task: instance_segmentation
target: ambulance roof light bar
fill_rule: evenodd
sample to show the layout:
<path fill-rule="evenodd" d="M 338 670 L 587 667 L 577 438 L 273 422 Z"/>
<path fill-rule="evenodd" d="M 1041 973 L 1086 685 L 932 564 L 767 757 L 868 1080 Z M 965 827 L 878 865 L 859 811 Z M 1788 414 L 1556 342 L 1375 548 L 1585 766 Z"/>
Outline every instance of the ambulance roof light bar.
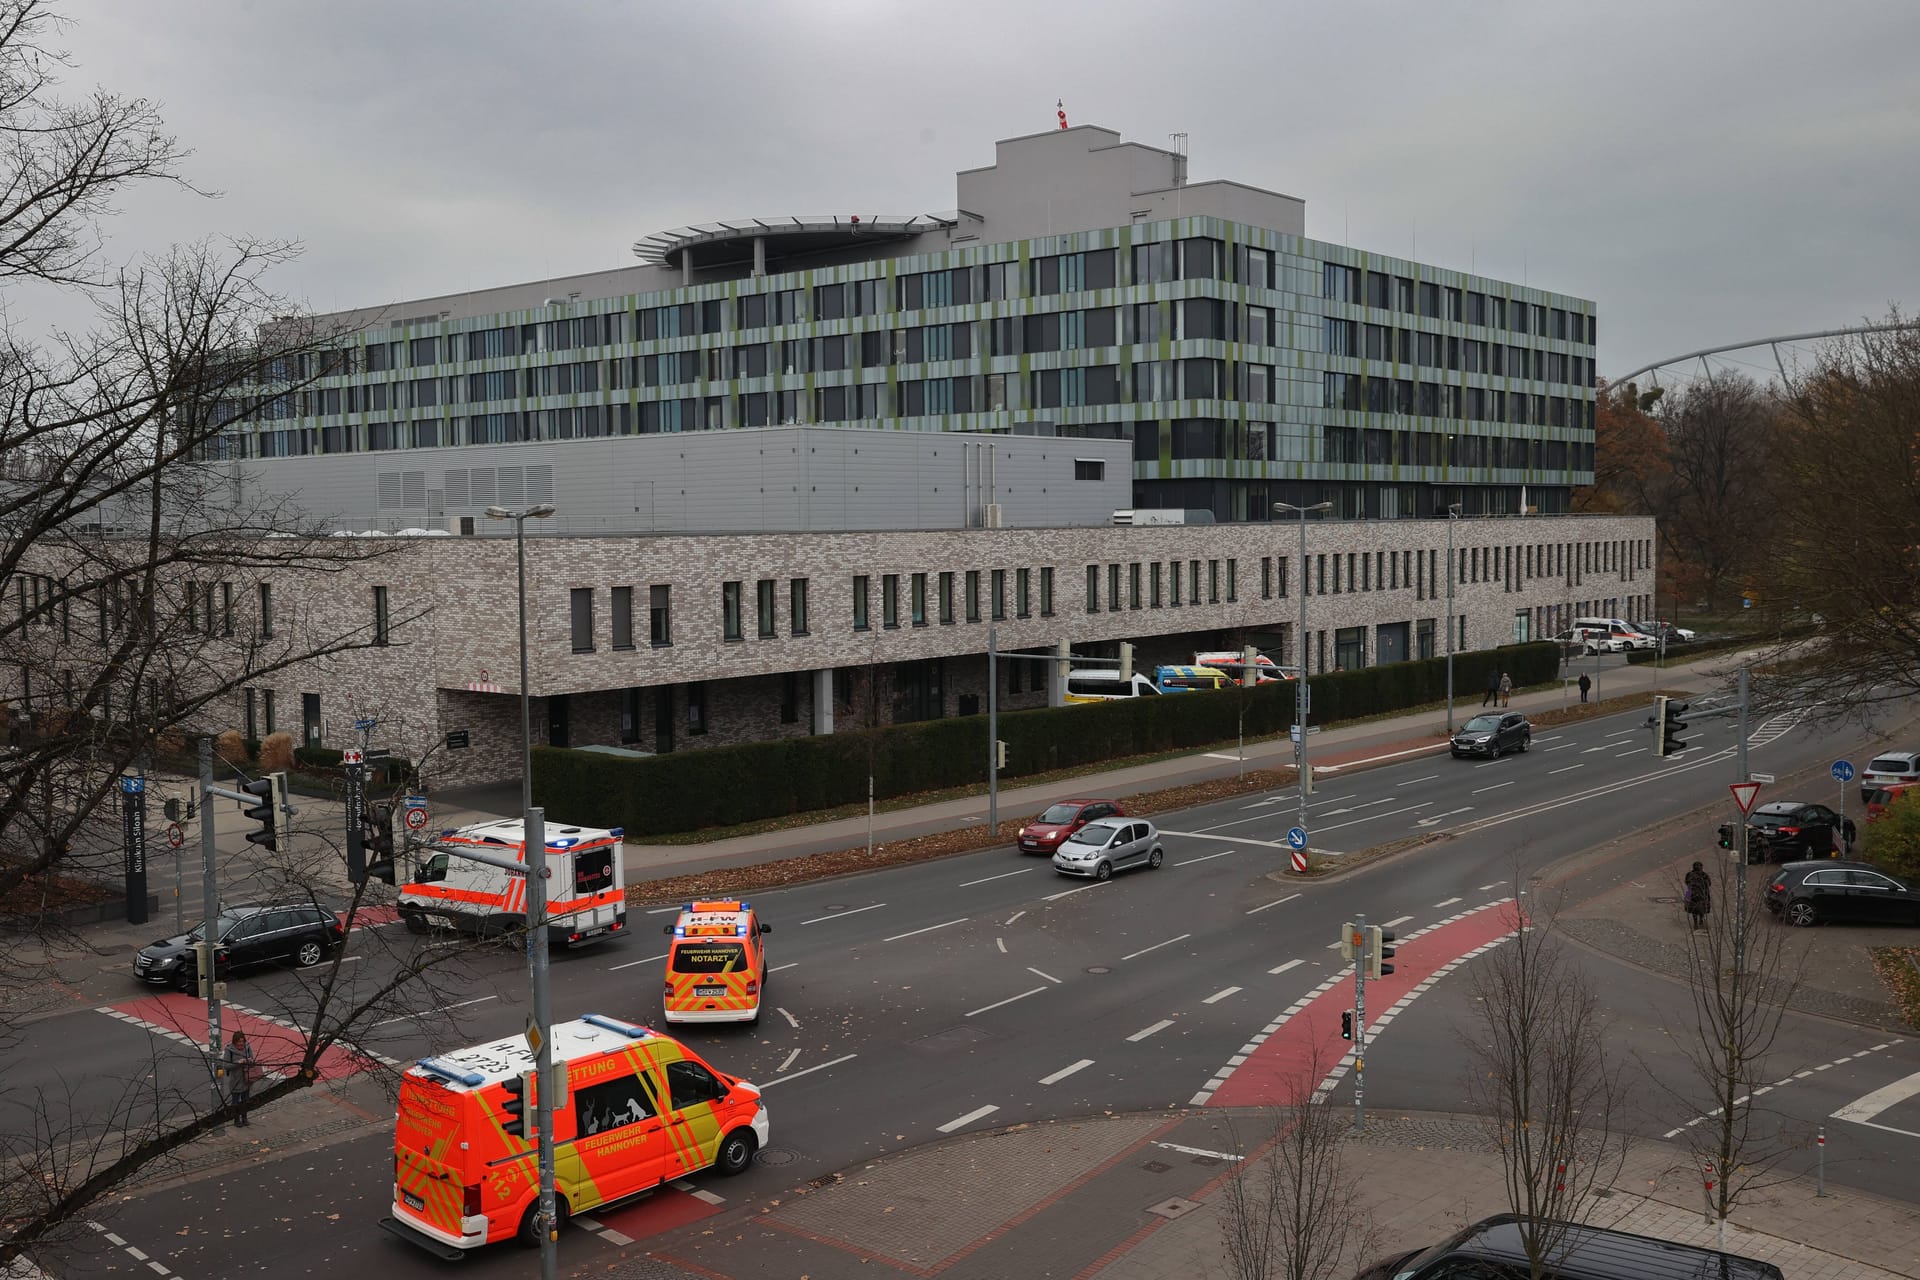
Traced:
<path fill-rule="evenodd" d="M 627 1022 L 604 1015 L 596 1014 L 586 1014 L 581 1018 L 581 1022 L 633 1038 L 641 1038 L 655 1034 L 650 1028 Z"/>
<path fill-rule="evenodd" d="M 467 1071 L 433 1058 L 424 1058 L 417 1061 L 418 1067 L 430 1074 L 452 1082 L 463 1084 L 469 1087 L 477 1087 L 485 1083 L 486 1077 L 482 1073 Z"/>

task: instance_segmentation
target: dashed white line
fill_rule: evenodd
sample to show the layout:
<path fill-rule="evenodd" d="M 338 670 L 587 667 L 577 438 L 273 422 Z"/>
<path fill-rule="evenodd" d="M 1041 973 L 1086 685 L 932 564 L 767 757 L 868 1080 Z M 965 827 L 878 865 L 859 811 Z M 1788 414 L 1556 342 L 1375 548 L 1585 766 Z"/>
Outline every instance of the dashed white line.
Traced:
<path fill-rule="evenodd" d="M 1127 1037 L 1127 1042 L 1139 1042 L 1173 1025 L 1173 1021 L 1163 1019 Z"/>
<path fill-rule="evenodd" d="M 1071 889 L 1045 896 L 1042 901 L 1054 901 L 1075 894 L 1099 888 L 1112 883 L 1111 881 L 1094 881 L 1094 882 Z"/>
<path fill-rule="evenodd" d="M 951 1133 L 987 1116 L 999 1110 L 999 1106 L 990 1104 L 979 1108 L 975 1110 L 937 1127 L 938 1131 L 942 1133 Z"/>
<path fill-rule="evenodd" d="M 889 942 L 923 934 L 966 922 L 969 918 L 961 918 L 922 928 L 883 938 L 882 941 Z"/>
<path fill-rule="evenodd" d="M 1041 1085 L 1051 1085 L 1069 1077 L 1088 1066 L 1093 1065 L 1093 1059 L 1082 1059 L 1038 1080 Z"/>
<path fill-rule="evenodd" d="M 1192 937 L 1189 932 L 1142 949 L 1133 953 L 1123 956 L 1121 960 L 1129 960 L 1166 946 L 1172 945 Z"/>
<path fill-rule="evenodd" d="M 652 956 L 638 960 L 626 962 L 610 967 L 608 971 L 616 971 L 665 959 L 669 953 L 661 953 L 660 955 Z"/>
<path fill-rule="evenodd" d="M 1179 1153 L 1197 1157 L 1205 1157 L 1228 1162 L 1239 1162 L 1245 1159 L 1243 1155 L 1213 1151 L 1166 1142 L 1156 1141 L 1151 1145 Z"/>
<path fill-rule="evenodd" d="M 1599 746 L 1583 749 L 1582 754 L 1586 754 L 1613 750 L 1612 744 L 1603 744 Z"/>
<path fill-rule="evenodd" d="M 1643 731 L 1644 727 L 1632 728 L 1615 731 L 1611 731 L 1603 736 L 1612 737 L 1622 736 Z"/>
<path fill-rule="evenodd" d="M 1616 754 L 1614 758 L 1624 758 L 1629 756 L 1648 752 L 1650 749 L 1646 747 L 1638 747 Z"/>
<path fill-rule="evenodd" d="M 1010 926 L 1027 913 L 1024 909 L 1013 914 L 1008 920 L 1004 922 L 1003 927 Z"/>
<path fill-rule="evenodd" d="M 1493 882 L 1491 883 L 1482 885 L 1477 887 L 1477 891 L 1483 892 L 1505 887 L 1503 882 Z"/>
<path fill-rule="evenodd" d="M 680 913 L 684 908 L 678 905 L 659 908 L 649 909 L 644 913 L 649 914 Z"/>
<path fill-rule="evenodd" d="M 1243 988 L 1236 986 L 1230 986 L 1204 999 L 1202 1003 L 1210 1005 L 1214 1004 L 1241 991 Z"/>
<path fill-rule="evenodd" d="M 962 883 L 957 887 L 968 887 L 1034 871 L 1036 867 L 1025 867 L 1020 869 Z"/>
<path fill-rule="evenodd" d="M 1284 973 L 1302 964 L 1303 960 L 1296 958 L 1285 962 L 1267 971 L 1268 975 L 1276 975 Z"/>
<path fill-rule="evenodd" d="M 996 945 L 1001 954 L 1007 954 L 1007 949 L 1003 937 L 996 937 Z"/>
<path fill-rule="evenodd" d="M 1237 850 L 1227 850 L 1216 853 L 1202 856 L 1174 863 L 1176 867 L 1184 866 L 1229 855 Z"/>
<path fill-rule="evenodd" d="M 1028 966 L 1028 971 L 1056 985 L 1061 984 L 1061 980 L 1050 975 L 1031 966 Z"/>
<path fill-rule="evenodd" d="M 787 1020 L 792 1028 L 797 1030 L 799 1025 L 797 1020 L 793 1014 L 783 1007 L 777 1007 L 776 1011 Z"/>
<path fill-rule="evenodd" d="M 768 970 L 769 973 L 781 971 L 792 968 L 797 966 L 799 962 L 789 962 L 789 963 L 773 967 Z"/>
<path fill-rule="evenodd" d="M 829 915 L 801 921 L 802 925 L 837 919 L 881 908 L 888 904 L 882 903 L 876 903 L 868 906 L 835 913 Z"/>
<path fill-rule="evenodd" d="M 963 1016 L 972 1017 L 1002 1007 L 1046 990 L 1044 986 L 1039 988 L 1034 988 L 1014 996 L 968 1012 Z"/>
<path fill-rule="evenodd" d="M 1489 791 L 1509 786 L 1514 785 L 1514 780 L 1510 780 L 1475 789 L 1470 794 L 1480 794 Z"/>
<path fill-rule="evenodd" d="M 1585 766 L 1582 762 L 1574 765 L 1555 769 L 1549 771 L 1549 776 L 1553 776 L 1559 774 L 1572 771 Z"/>
<path fill-rule="evenodd" d="M 854 1059 L 858 1054 L 850 1054 L 789 1074 L 754 1082 L 758 1088 L 762 1089 L 820 1071 Z"/>
<path fill-rule="evenodd" d="M 455 1009 L 494 1000 L 497 996 L 487 995 L 437 1008 L 397 1016 L 370 1024 L 370 1029 L 430 1016 L 436 1013 L 448 1012 Z"/>
<path fill-rule="evenodd" d="M 1569 742 L 1557 746 L 1545 748 L 1547 752 L 1558 751 L 1575 747 L 1579 744 L 1573 742 Z"/>
<path fill-rule="evenodd" d="M 1284 898 L 1270 902 L 1258 907 L 1248 910 L 1245 914 L 1256 914 L 1271 908 L 1299 898 L 1302 894 L 1296 893 Z"/>
<path fill-rule="evenodd" d="M 803 1050 L 796 1048 L 790 1052 L 777 1069 L 777 1073 L 784 1073 Z"/>
<path fill-rule="evenodd" d="M 1407 922 L 1415 917 L 1407 915 L 1383 923 L 1382 927 L 1390 928 L 1398 926 Z"/>
<path fill-rule="evenodd" d="M 1463 899 L 1459 897 L 1452 897 L 1434 904 L 1434 909 L 1440 909 L 1461 902 Z"/>

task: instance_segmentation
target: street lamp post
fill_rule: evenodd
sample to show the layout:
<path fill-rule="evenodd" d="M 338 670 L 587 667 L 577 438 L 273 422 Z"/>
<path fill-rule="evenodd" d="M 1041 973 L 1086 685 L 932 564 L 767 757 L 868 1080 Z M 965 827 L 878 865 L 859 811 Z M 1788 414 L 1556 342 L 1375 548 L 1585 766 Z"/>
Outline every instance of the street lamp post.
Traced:
<path fill-rule="evenodd" d="M 1460 514 L 1460 504 L 1454 503 L 1448 505 L 1448 557 L 1445 567 L 1447 579 L 1446 666 L 1446 730 L 1450 739 L 1454 732 L 1454 602 L 1455 582 L 1454 559 L 1454 522 Z"/>
<path fill-rule="evenodd" d="M 555 1227 L 555 1160 L 552 1134 L 553 1082 L 547 924 L 547 862 L 543 812 L 533 808 L 531 790 L 531 732 L 524 525 L 527 519 L 551 517 L 556 508 L 551 504 L 537 504 L 518 511 L 495 506 L 484 509 L 489 518 L 514 520 L 517 549 L 518 575 L 520 695 L 522 718 L 523 861 L 525 870 L 527 946 L 533 1005 L 533 1022 L 537 1032 L 535 1118 L 538 1134 L 538 1201 L 537 1222 L 543 1280 L 555 1280 L 557 1272 L 557 1231 Z"/>
<path fill-rule="evenodd" d="M 1298 779 L 1298 825 L 1302 832 L 1307 831 L 1306 806 L 1310 783 L 1307 724 L 1310 707 L 1309 696 L 1306 599 L 1308 577 L 1306 539 L 1307 515 L 1311 512 L 1323 512 L 1333 509 L 1331 501 L 1305 506 L 1275 501 L 1273 508 L 1277 514 L 1299 513 L 1300 546 L 1298 584 L 1299 594 L 1299 614 L 1297 646 L 1296 713 Z"/>

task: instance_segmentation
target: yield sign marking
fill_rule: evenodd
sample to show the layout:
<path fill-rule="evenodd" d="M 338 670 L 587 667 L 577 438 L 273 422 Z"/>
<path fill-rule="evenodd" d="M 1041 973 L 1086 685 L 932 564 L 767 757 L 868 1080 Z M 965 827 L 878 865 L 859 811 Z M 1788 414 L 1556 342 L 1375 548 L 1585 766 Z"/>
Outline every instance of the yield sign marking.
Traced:
<path fill-rule="evenodd" d="M 1737 806 L 1743 815 L 1749 815 L 1753 808 L 1762 783 L 1750 781 L 1729 784 Z"/>

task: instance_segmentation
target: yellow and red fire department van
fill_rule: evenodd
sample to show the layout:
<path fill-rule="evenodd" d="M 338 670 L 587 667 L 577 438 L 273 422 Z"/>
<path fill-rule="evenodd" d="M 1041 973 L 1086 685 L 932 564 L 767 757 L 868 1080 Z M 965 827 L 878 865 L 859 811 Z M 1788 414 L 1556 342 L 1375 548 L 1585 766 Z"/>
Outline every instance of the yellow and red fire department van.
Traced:
<path fill-rule="evenodd" d="M 585 828 L 549 822 L 545 825 L 549 940 L 554 945 L 575 945 L 624 932 L 626 921 L 622 829 Z M 401 886 L 397 910 L 409 929 L 419 933 L 438 926 L 487 936 L 523 929 L 526 917 L 526 875 L 430 850 L 411 881 Z M 452 847 L 469 846 L 486 853 L 526 863 L 524 822 L 516 817 L 445 831 L 433 844 Z"/>
<path fill-rule="evenodd" d="M 564 1082 L 553 1100 L 557 1210 L 558 1220 L 657 1188 L 665 1182 L 713 1167 L 723 1174 L 740 1174 L 768 1139 L 769 1120 L 757 1087 L 716 1070 L 671 1036 L 615 1018 L 592 1014 L 551 1027 L 554 1070 Z M 417 1062 L 403 1075 L 396 1122 L 392 1216 L 380 1222 L 386 1230 L 443 1257 L 457 1258 L 482 1245 L 517 1237 L 524 1244 L 538 1243 L 532 1223 L 538 1189 L 534 1054 L 518 1035 Z"/>
<path fill-rule="evenodd" d="M 741 1022 L 750 1025 L 757 1023 L 768 972 L 762 936 L 771 931 L 746 902 L 735 900 L 689 902 L 665 931 L 672 939 L 666 965 L 663 993 L 664 1018 L 669 1023 Z"/>

